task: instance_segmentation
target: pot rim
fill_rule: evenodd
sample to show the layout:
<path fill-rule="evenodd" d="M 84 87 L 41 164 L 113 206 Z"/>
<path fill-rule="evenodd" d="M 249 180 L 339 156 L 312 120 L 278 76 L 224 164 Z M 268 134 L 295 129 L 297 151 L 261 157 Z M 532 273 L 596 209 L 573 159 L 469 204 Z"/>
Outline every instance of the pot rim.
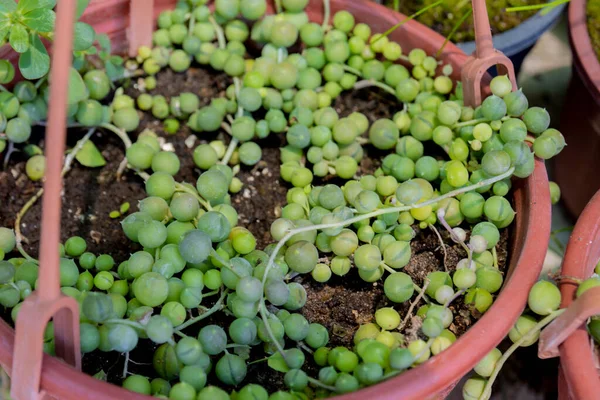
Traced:
<path fill-rule="evenodd" d="M 588 90 L 598 105 L 600 105 L 600 61 L 594 51 L 588 29 L 586 9 L 587 0 L 570 0 L 568 15 L 569 27 L 569 36 L 574 58 L 574 66 Z"/>
<path fill-rule="evenodd" d="M 551 28 L 557 21 L 567 4 L 560 4 L 544 15 L 541 11 L 532 16 L 513 28 L 503 32 L 498 33 L 492 36 L 492 39 L 495 47 L 509 57 L 511 57 L 533 46 L 542 34 Z M 457 42 L 458 47 L 468 54 L 472 53 L 475 49 L 475 41 Z"/>
<path fill-rule="evenodd" d="M 384 382 L 353 393 L 336 397 L 345 400 L 361 399 L 365 396 L 374 396 L 378 399 L 423 399 L 443 392 L 451 387 L 504 338 L 524 308 L 529 289 L 537 279 L 543 263 L 550 234 L 550 194 L 546 170 L 543 160 L 536 159 L 534 173 L 526 179 L 514 181 L 514 205 L 517 213 L 511 235 L 509 272 L 502 289 L 492 307 L 464 334 L 449 348 L 421 365 Z M 97 380 L 74 369 L 63 361 L 45 354 L 42 369 L 41 387 L 49 394 L 59 397 L 100 400 L 127 398 L 131 400 L 145 400 L 151 397 L 127 391 L 118 386 Z M 332 0 L 332 12 L 350 8 L 360 21 L 362 15 L 376 16 L 381 23 L 372 31 L 383 31 L 405 17 L 380 5 L 362 0 L 355 0 L 350 5 L 344 0 Z M 9 374 L 12 364 L 15 331 L 4 321 L 0 319 L 0 362 Z M 445 40 L 442 36 L 412 19 L 391 35 L 415 35 L 419 37 L 432 37 L 431 41 L 421 45 L 440 45 Z M 462 66 L 468 57 L 452 43 L 448 43 L 443 53 L 443 58 L 455 66 Z M 453 77 L 460 76 L 460 71 L 454 71 Z"/>
<path fill-rule="evenodd" d="M 600 255 L 600 191 L 598 191 L 590 201 L 578 219 L 567 246 L 562 267 L 561 274 L 579 279 L 585 279 L 591 276 Z M 574 399 L 588 399 L 596 397 L 600 390 L 600 379 L 596 369 L 593 350 L 590 344 L 589 335 L 584 324 L 559 346 L 561 366 L 561 370 L 567 383 L 568 388 Z M 573 301 L 578 285 L 571 281 L 564 281 L 560 286 L 562 298 L 561 308 L 568 307 Z"/>

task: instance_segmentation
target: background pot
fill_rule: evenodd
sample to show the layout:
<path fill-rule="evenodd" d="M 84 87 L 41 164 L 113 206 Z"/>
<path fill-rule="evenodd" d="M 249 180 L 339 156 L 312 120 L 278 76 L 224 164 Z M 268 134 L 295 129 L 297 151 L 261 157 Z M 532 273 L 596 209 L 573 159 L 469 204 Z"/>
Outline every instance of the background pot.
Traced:
<path fill-rule="evenodd" d="M 566 340 L 560 347 L 561 375 L 559 379 L 559 396 L 560 400 L 592 399 L 597 398 L 600 391 L 600 378 L 596 369 L 595 357 L 588 333 L 584 324 Z M 585 279 L 591 276 L 600 257 L 600 191 L 598 191 L 582 213 L 574 229 L 566 249 L 561 275 L 581 279 Z M 577 284 L 565 280 L 560 286 L 562 297 L 561 307 L 568 307 L 573 301 L 577 288 Z"/>
<path fill-rule="evenodd" d="M 562 12 L 565 8 L 565 4 L 561 4 L 543 15 L 539 12 L 533 16 L 527 19 L 517 26 L 504 32 L 493 35 L 493 39 L 494 47 L 502 52 L 511 59 L 514 65 L 515 71 L 517 75 L 525 58 L 543 33 L 552 28 L 558 21 Z M 475 41 L 457 43 L 457 46 L 467 54 L 471 54 L 475 49 Z"/>
<path fill-rule="evenodd" d="M 574 71 L 561 118 L 561 128 L 568 145 L 554 160 L 555 169 L 554 174 L 562 190 L 562 200 L 568 211 L 574 216 L 578 216 L 596 191 L 600 189 L 600 176 L 597 172 L 600 167 L 600 63 L 593 49 L 586 22 L 586 0 L 571 0 L 569 7 L 569 34 L 574 57 Z"/>
<path fill-rule="evenodd" d="M 545 256 L 550 230 L 550 205 L 548 179 L 543 162 L 537 160 L 534 173 L 527 179 L 514 181 L 514 207 L 517 213 L 512 229 L 510 249 L 510 265 L 503 289 L 492 306 L 481 319 L 447 350 L 418 367 L 380 384 L 340 397 L 347 400 L 362 399 L 366 396 L 379 399 L 429 399 L 445 397 L 462 377 L 470 371 L 475 364 L 503 339 L 523 310 L 529 289 L 537 279 Z M 126 398 L 132 400 L 151 399 L 98 380 L 77 371 L 56 358 L 44 356 L 41 386 L 51 395 L 61 399 L 78 399 L 103 400 Z M 128 4 L 127 0 L 98 0 L 93 2 L 86 16 L 86 21 L 91 21 L 99 32 L 108 32 L 115 41 L 114 48 L 125 50 Z M 383 32 L 405 17 L 384 7 L 361 0 L 332 0 L 332 12 L 346 9 L 355 15 L 358 22 L 368 23 L 375 32 Z M 415 21 L 409 21 L 391 35 L 392 39 L 401 44 L 406 53 L 416 46 L 430 53 L 435 53 L 442 45 L 445 38 Z M 4 321 L 0 321 L 0 364 L 10 372 L 13 350 L 14 332 Z M 453 78 L 459 79 L 460 69 L 467 56 L 453 44 L 447 44 L 442 58 L 454 67 Z M 312 20 L 322 21 L 322 0 L 311 0 L 309 13 Z M 176 0 L 160 0 L 157 12 L 162 7 L 174 4 Z"/>

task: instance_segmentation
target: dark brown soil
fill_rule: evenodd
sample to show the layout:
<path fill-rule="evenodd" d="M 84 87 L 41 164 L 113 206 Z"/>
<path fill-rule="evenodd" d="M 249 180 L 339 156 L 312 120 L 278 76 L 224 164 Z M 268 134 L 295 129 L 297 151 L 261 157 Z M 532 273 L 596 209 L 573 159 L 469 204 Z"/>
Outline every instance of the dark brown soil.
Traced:
<path fill-rule="evenodd" d="M 77 234 L 89 242 L 89 250 L 95 253 L 110 253 L 119 264 L 138 248 L 125 238 L 120 227 L 120 219 L 110 219 L 108 214 L 126 201 L 131 203 L 131 212 L 136 211 L 137 201 L 145 196 L 142 179 L 129 171 L 117 181 L 115 173 L 124 155 L 122 144 L 110 132 L 100 132 L 92 138 L 108 161 L 107 166 L 97 169 L 85 168 L 76 163 L 65 180 L 61 240 Z M 310 322 L 320 322 L 330 330 L 331 346 L 341 345 L 351 346 L 353 335 L 359 325 L 372 321 L 375 310 L 383 305 L 390 305 L 384 295 L 381 282 L 366 285 L 353 270 L 344 278 L 334 277 L 325 285 L 300 277 L 294 278 L 307 289 L 308 301 L 302 312 Z M 254 168 L 243 168 L 238 177 L 245 183 L 242 192 L 232 196 L 232 202 L 240 217 L 240 224 L 250 229 L 257 238 L 258 248 L 263 248 L 272 241 L 268 229 L 286 203 L 287 186 L 279 177 L 279 149 L 283 143 L 283 138 L 274 135 L 260 143 L 263 150 L 263 158 Z M 454 270 L 456 263 L 466 255 L 460 246 L 452 244 L 446 233 L 441 232 L 448 252 L 444 266 L 444 254 L 436 235 L 430 230 L 421 231 L 416 227 L 417 237 L 411 242 L 413 257 L 404 269 L 420 287 L 426 274 L 435 270 Z M 203 105 L 208 104 L 211 98 L 223 95 L 230 81 L 222 74 L 192 67 L 187 74 L 178 74 L 168 71 L 158 74 L 158 90 L 167 97 L 186 91 L 197 93 Z M 0 172 L 0 226 L 13 226 L 15 216 L 25 202 L 42 186 L 38 183 L 32 183 L 24 174 L 24 158 L 17 155 L 11 161 L 8 170 Z M 133 137 L 146 128 L 152 129 L 173 146 L 181 161 L 181 168 L 176 180 L 194 183 L 200 173 L 193 163 L 192 152 L 198 144 L 219 138 L 229 140 L 216 134 L 198 134 L 195 143 L 188 146 L 185 142 L 192 132 L 184 123 L 176 135 L 166 135 L 161 123 L 148 114 L 144 114 L 139 128 Z M 398 109 L 397 104 L 379 91 L 364 90 L 343 94 L 333 106 L 344 116 L 356 111 L 364 112 L 371 121 L 384 117 L 390 118 Z M 121 382 L 125 356 L 114 353 L 95 352 L 84 356 L 84 372 L 92 374 L 102 370 L 108 374 L 108 380 L 117 384 Z M 130 355 L 128 371 L 153 376 L 151 362 L 155 345 L 144 339 Z M 22 231 L 28 240 L 24 248 L 35 257 L 39 240 L 40 201 L 30 209 L 23 221 Z M 274 390 L 282 387 L 282 374 L 274 373 L 264 362 L 249 366 L 248 378 Z M 458 299 L 452 307 L 457 317 L 450 329 L 459 336 L 476 320 L 468 308 Z M 371 151 L 361 164 L 359 174 L 373 172 L 380 164 L 381 153 Z M 506 262 L 507 236 L 505 231 L 499 250 L 499 262 L 503 270 Z M 206 322 L 226 325 L 229 317 L 218 313 Z M 395 305 L 402 315 L 406 314 L 409 304 Z M 80 134 L 73 132 L 70 137 L 70 145 L 74 144 Z M 313 376 L 316 371 L 311 360 L 307 360 L 309 370 Z M 134 85 L 126 90 L 129 94 L 136 95 L 137 90 Z M 253 350 L 252 359 L 262 358 L 260 354 Z M 406 327 L 409 332 L 411 325 L 415 320 L 409 319 Z"/>

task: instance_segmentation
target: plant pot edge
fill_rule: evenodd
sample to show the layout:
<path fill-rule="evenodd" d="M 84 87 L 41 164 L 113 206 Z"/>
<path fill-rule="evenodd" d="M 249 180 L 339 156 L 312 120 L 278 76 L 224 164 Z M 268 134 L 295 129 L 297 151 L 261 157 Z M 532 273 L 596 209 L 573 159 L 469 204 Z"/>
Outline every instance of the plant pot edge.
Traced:
<path fill-rule="evenodd" d="M 582 399 L 594 399 L 600 391 L 600 382 L 594 360 L 594 355 L 585 325 L 583 325 L 559 347 L 561 366 L 559 381 L 560 385 L 559 400 Z M 590 201 L 582 213 L 573 231 L 566 250 L 561 271 L 561 275 L 582 279 L 589 278 L 592 274 L 597 261 L 600 256 L 600 191 L 598 191 Z M 561 307 L 568 307 L 572 302 L 578 285 L 568 282 L 560 285 L 562 297 Z"/>

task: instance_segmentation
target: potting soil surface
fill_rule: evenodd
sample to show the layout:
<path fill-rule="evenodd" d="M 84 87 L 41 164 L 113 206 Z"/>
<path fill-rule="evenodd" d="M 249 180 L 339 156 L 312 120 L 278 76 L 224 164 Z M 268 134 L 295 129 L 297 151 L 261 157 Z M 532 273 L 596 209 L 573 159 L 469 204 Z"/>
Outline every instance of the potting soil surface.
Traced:
<path fill-rule="evenodd" d="M 63 200 L 61 238 L 63 242 L 76 234 L 86 239 L 89 251 L 98 254 L 106 253 L 113 256 L 117 265 L 141 247 L 125 238 L 120 225 L 121 218 L 110 218 L 109 213 L 128 201 L 131 205 L 130 213 L 137 210 L 137 202 L 145 196 L 143 180 L 129 170 L 118 180 L 115 173 L 124 156 L 123 145 L 113 133 L 100 131 L 92 139 L 108 162 L 105 166 L 97 169 L 85 168 L 76 163 L 66 177 Z M 383 282 L 365 283 L 353 269 L 344 277 L 335 276 L 325 284 L 317 283 L 307 276 L 293 278 L 306 288 L 308 301 L 301 311 L 309 321 L 323 324 L 330 332 L 330 346 L 352 346 L 354 333 L 359 325 L 373 321 L 375 310 L 383 306 L 392 306 L 383 293 Z M 272 135 L 259 143 L 263 151 L 262 160 L 253 167 L 243 167 L 237 176 L 245 183 L 241 192 L 232 196 L 232 204 L 238 212 L 240 224 L 250 230 L 257 239 L 257 248 L 261 249 L 272 242 L 269 232 L 271 223 L 280 215 L 281 207 L 285 205 L 288 185 L 279 178 L 279 148 L 285 143 L 281 135 Z M 445 231 L 440 232 L 444 243 L 443 247 L 432 229 L 421 230 L 415 225 L 416 237 L 410 242 L 413 254 L 409 264 L 403 269 L 419 287 L 428 273 L 437 270 L 453 271 L 458 261 L 466 256 L 462 248 L 452 242 Z M 198 94 L 202 105 L 208 104 L 213 97 L 223 96 L 230 81 L 224 74 L 200 68 L 190 68 L 187 73 L 177 74 L 169 70 L 159 73 L 157 88 L 149 93 L 170 97 L 186 91 Z M 41 188 L 41 183 L 31 182 L 25 174 L 25 156 L 17 153 L 12 158 L 7 169 L 0 172 L 0 226 L 12 227 L 19 209 Z M 139 129 L 131 135 L 132 139 L 146 128 L 151 129 L 172 144 L 181 161 L 181 168 L 175 180 L 194 183 L 200 173 L 192 159 L 193 150 L 198 144 L 219 138 L 230 140 L 222 134 L 193 134 L 184 122 L 176 136 L 164 133 L 162 123 L 145 112 Z M 384 117 L 390 118 L 400 108 L 394 100 L 381 91 L 368 89 L 344 93 L 333 105 L 342 117 L 358 110 L 366 115 L 371 122 Z M 90 375 L 104 370 L 109 382 L 121 383 L 125 356 L 114 352 L 106 353 L 97 351 L 84 355 L 83 368 Z M 21 229 L 26 239 L 24 249 L 33 256 L 37 257 L 41 211 L 39 200 L 23 218 Z M 152 356 L 155 345 L 147 340 L 140 340 L 138 347 L 131 353 L 127 371 L 155 377 L 152 365 Z M 245 383 L 257 382 L 272 390 L 283 388 L 283 374 L 275 373 L 263 362 L 250 365 Z M 456 318 L 449 329 L 459 336 L 475 322 L 478 315 L 459 298 L 450 305 Z M 366 155 L 361 162 L 359 174 L 372 173 L 380 164 L 382 153 L 366 148 Z M 504 271 L 507 259 L 508 232 L 504 229 L 498 249 L 499 267 Z M 407 318 L 404 333 L 409 340 L 419 337 L 420 318 Z M 232 319 L 223 313 L 218 313 L 203 321 L 200 325 L 212 323 L 227 326 Z M 84 132 L 72 129 L 69 134 L 69 147 L 73 146 Z M 404 319 L 410 304 L 407 302 L 395 306 Z M 319 370 L 307 356 L 308 372 L 314 377 Z M 263 350 L 254 348 L 251 354 L 253 361 L 264 357 Z M 134 83 L 125 90 L 132 96 L 137 96 L 139 92 Z M 43 148 L 42 132 L 36 132 L 34 137 Z M 200 328 L 192 326 L 185 332 L 195 336 Z M 215 301 L 214 297 L 206 299 L 202 306 L 210 307 Z M 195 139 L 190 145 L 190 135 Z"/>

